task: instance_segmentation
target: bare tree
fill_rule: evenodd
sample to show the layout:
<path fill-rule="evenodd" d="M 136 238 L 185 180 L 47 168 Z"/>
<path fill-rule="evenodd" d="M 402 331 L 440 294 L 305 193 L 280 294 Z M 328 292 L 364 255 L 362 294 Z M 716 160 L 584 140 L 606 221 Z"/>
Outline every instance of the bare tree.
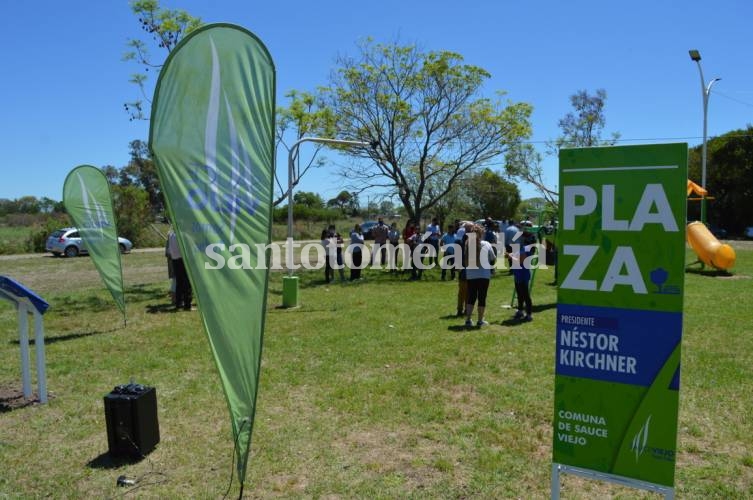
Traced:
<path fill-rule="evenodd" d="M 607 96 L 605 89 L 599 89 L 592 95 L 585 90 L 581 90 L 570 96 L 570 100 L 573 110 L 557 122 L 563 134 L 554 140 L 547 143 L 547 153 L 556 156 L 562 148 L 602 146 L 614 145 L 621 135 L 616 132 L 612 133 L 610 139 L 602 139 L 602 133 L 607 121 L 604 112 Z M 558 203 L 558 193 L 545 182 L 542 164 L 542 157 L 531 144 L 525 144 L 521 143 L 511 150 L 506 159 L 506 168 L 508 175 L 518 178 L 535 186 L 546 200 L 556 207 Z"/>

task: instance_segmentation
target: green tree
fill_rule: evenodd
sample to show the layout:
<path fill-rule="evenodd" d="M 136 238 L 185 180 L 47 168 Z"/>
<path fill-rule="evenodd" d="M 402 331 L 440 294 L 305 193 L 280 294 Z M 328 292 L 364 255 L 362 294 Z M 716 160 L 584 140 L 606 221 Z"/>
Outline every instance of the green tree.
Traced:
<path fill-rule="evenodd" d="M 343 190 L 334 198 L 329 200 L 327 203 L 327 206 L 337 208 L 344 214 L 345 214 L 352 201 L 352 195 L 349 191 Z"/>
<path fill-rule="evenodd" d="M 379 187 L 397 195 L 410 218 L 419 220 L 424 212 L 435 206 L 451 191 L 462 176 L 504 153 L 511 145 L 529 137 L 531 132 L 529 120 L 532 109 L 531 105 L 486 98 L 480 95 L 483 83 L 491 76 L 487 71 L 477 66 L 465 64 L 460 54 L 446 51 L 425 52 L 414 46 L 402 46 L 395 44 L 376 44 L 369 40 L 359 45 L 358 58 L 339 57 L 329 88 L 325 92 L 326 103 L 337 118 L 338 137 L 363 141 L 373 145 L 353 150 L 354 157 L 363 160 L 343 168 L 342 173 L 359 189 Z"/>
<path fill-rule="evenodd" d="M 393 214 L 394 214 L 395 210 L 394 203 L 390 200 L 382 200 L 379 205 L 379 212 L 384 215 L 388 217 Z"/>
<path fill-rule="evenodd" d="M 308 208 L 317 209 L 324 208 L 325 205 L 323 200 L 319 194 L 311 192 L 300 191 L 295 193 L 293 199 L 294 205 L 299 205 L 304 206 Z"/>
<path fill-rule="evenodd" d="M 708 220 L 714 224 L 727 229 L 730 234 L 740 234 L 745 227 L 753 225 L 753 206 L 750 202 L 753 197 L 753 126 L 748 125 L 746 129 L 734 130 L 712 139 L 708 141 L 707 164 L 707 190 L 714 199 L 708 202 Z M 701 154 L 702 144 L 689 150 L 689 177 L 694 180 L 701 179 Z M 698 202 L 689 202 L 689 219 L 699 218 L 700 212 Z"/>
<path fill-rule="evenodd" d="M 132 185 L 125 186 L 119 185 L 111 186 L 113 205 L 113 209 L 116 217 L 118 232 L 120 236 L 124 236 L 130 240 L 136 245 L 141 241 L 143 233 L 146 229 L 145 221 L 150 220 L 150 209 L 147 192 L 142 188 Z"/>
<path fill-rule="evenodd" d="M 132 0 L 130 4 L 132 11 L 138 18 L 141 28 L 147 35 L 146 39 L 127 39 L 128 50 L 123 56 L 124 61 L 135 62 L 140 68 L 139 72 L 132 74 L 130 81 L 138 87 L 140 95 L 137 99 L 124 104 L 125 111 L 129 114 L 131 120 L 148 120 L 148 106 L 151 101 L 152 92 L 146 88 L 149 72 L 158 74 L 166 57 L 185 35 L 202 25 L 201 19 L 190 15 L 186 11 L 166 9 L 160 6 L 158 0 Z M 155 50 L 162 52 L 162 56 L 156 56 L 151 52 Z"/>
<path fill-rule="evenodd" d="M 489 169 L 485 169 L 473 175 L 464 185 L 464 189 L 470 204 L 473 208 L 478 217 L 490 216 L 494 219 L 507 218 L 514 216 L 521 200 L 520 193 L 516 184 L 511 183 L 495 172 Z"/>
<path fill-rule="evenodd" d="M 120 170 L 119 177 L 120 184 L 125 186 L 132 185 L 138 186 L 147 192 L 150 209 L 153 214 L 159 213 L 163 210 L 164 206 L 161 190 L 157 173 L 156 165 L 152 159 L 147 143 L 139 140 L 134 140 L 129 144 L 130 152 L 130 160 L 128 164 Z M 106 177 L 109 172 L 105 170 Z"/>
<path fill-rule="evenodd" d="M 183 10 L 166 9 L 160 5 L 158 0 L 132 0 L 131 9 L 137 17 L 142 29 L 147 35 L 144 39 L 129 39 L 123 60 L 137 63 L 140 71 L 132 75 L 130 81 L 139 88 L 140 98 L 123 104 L 130 120 L 148 120 L 149 106 L 151 102 L 151 89 L 147 87 L 149 73 L 159 73 L 165 59 L 184 37 L 202 25 L 202 21 Z M 288 107 L 281 107 L 277 109 L 276 145 L 284 147 L 289 151 L 293 144 L 305 135 L 334 136 L 333 119 L 329 110 L 321 106 L 321 98 L 315 94 L 292 91 L 286 95 L 290 102 Z M 131 146 L 132 158 L 124 173 L 121 169 L 119 183 L 123 185 L 141 185 L 147 191 L 153 212 L 160 210 L 164 204 L 160 190 L 157 176 L 153 175 L 154 165 L 143 141 L 132 141 Z M 299 157 L 295 159 L 295 171 L 291 184 L 294 189 L 309 169 L 322 166 L 325 160 L 318 155 L 321 146 L 314 146 L 314 154 L 305 162 L 301 162 Z M 272 205 L 277 206 L 287 199 L 288 187 L 283 185 L 276 170 L 275 177 L 277 188 Z"/>
<path fill-rule="evenodd" d="M 545 223 L 552 220 L 556 220 L 557 216 L 557 207 L 551 204 L 546 198 L 540 197 L 535 197 L 521 201 L 516 214 L 516 218 L 521 220 L 526 219 L 531 220 L 534 224 Z"/>
<path fill-rule="evenodd" d="M 285 96 L 289 101 L 288 107 L 278 107 L 276 122 L 276 146 L 284 148 L 289 154 L 295 143 L 306 136 L 318 136 L 328 138 L 335 137 L 334 118 L 330 109 L 325 106 L 320 95 L 306 92 L 290 91 Z M 323 148 L 322 144 L 312 143 L 306 143 L 311 145 L 311 152 L 307 151 L 306 161 L 301 161 L 301 154 L 296 154 L 294 158 L 294 168 L 292 180 L 288 182 L 291 189 L 296 187 L 302 178 L 310 169 L 324 166 L 326 162 L 320 153 Z M 288 187 L 283 185 L 277 171 L 275 176 L 278 192 L 273 203 L 276 207 L 286 199 Z M 296 153 L 301 153 L 297 148 Z"/>
<path fill-rule="evenodd" d="M 120 175 L 119 170 L 115 167 L 111 165 L 105 165 L 107 166 L 101 167 L 101 169 L 105 176 L 109 184 L 117 184 Z"/>
<path fill-rule="evenodd" d="M 52 213 L 54 212 L 58 202 L 48 197 L 42 197 L 39 201 L 40 212 L 45 213 Z"/>
<path fill-rule="evenodd" d="M 24 196 L 17 199 L 16 202 L 17 206 L 16 210 L 18 213 L 31 214 L 36 214 L 40 212 L 40 203 L 38 199 L 34 196 Z"/>

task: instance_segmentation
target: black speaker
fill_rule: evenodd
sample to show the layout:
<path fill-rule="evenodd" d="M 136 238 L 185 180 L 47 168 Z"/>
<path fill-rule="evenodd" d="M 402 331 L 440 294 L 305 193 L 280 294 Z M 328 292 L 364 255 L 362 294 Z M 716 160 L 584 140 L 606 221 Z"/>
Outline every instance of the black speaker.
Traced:
<path fill-rule="evenodd" d="M 135 458 L 139 458 L 146 455 L 153 450 L 160 440 L 157 410 L 156 388 L 133 384 L 116 386 L 112 392 L 104 397 L 104 403 L 109 453 L 114 456 L 125 456 Z"/>

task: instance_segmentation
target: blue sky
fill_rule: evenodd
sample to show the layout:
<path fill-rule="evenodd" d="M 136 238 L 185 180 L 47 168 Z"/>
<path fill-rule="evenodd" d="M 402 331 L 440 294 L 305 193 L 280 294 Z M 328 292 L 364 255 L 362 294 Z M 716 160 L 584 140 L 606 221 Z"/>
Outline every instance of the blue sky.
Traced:
<path fill-rule="evenodd" d="M 288 89 L 309 90 L 326 83 L 337 54 L 355 54 L 355 42 L 368 35 L 382 42 L 416 43 L 428 50 L 453 50 L 463 55 L 468 63 L 479 65 L 493 74 L 483 89 L 487 96 L 504 89 L 510 99 L 533 104 L 534 141 L 545 141 L 558 135 L 557 121 L 570 110 L 569 96 L 579 89 L 608 91 L 606 132 L 620 131 L 625 144 L 652 142 L 688 142 L 691 146 L 701 144 L 702 126 L 701 86 L 697 66 L 688 56 L 688 48 L 700 49 L 705 78 L 723 77 L 713 88 L 709 108 L 709 136 L 753 124 L 753 40 L 750 29 L 753 7 L 751 0 L 614 2 L 586 0 L 556 1 L 383 1 L 255 2 L 236 0 L 163 0 L 162 6 L 183 9 L 207 22 L 232 22 L 253 31 L 267 46 L 276 63 L 279 105 Z M 135 98 L 137 89 L 127 81 L 137 67 L 121 61 L 128 38 L 144 38 L 127 0 L 44 0 L 36 2 L 11 2 L 5 5 L 0 44 L 4 49 L 0 93 L 3 97 L 2 149 L 0 199 L 29 195 L 60 200 L 65 175 L 79 164 L 124 166 L 128 160 L 128 142 L 148 138 L 148 122 L 129 122 L 122 103 Z M 326 200 L 340 192 L 344 183 L 327 168 L 307 175 L 299 189 L 319 192 Z M 546 159 L 549 184 L 557 185 L 556 158 Z M 520 185 L 524 197 L 536 195 L 530 186 Z"/>

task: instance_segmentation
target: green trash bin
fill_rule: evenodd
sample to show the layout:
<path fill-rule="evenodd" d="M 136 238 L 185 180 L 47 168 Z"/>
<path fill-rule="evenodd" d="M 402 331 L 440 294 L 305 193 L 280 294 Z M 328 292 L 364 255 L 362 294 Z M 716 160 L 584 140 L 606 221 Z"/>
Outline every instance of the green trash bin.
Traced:
<path fill-rule="evenodd" d="M 298 276 L 283 276 L 283 286 L 282 295 L 283 301 L 282 306 L 285 308 L 298 307 Z"/>

